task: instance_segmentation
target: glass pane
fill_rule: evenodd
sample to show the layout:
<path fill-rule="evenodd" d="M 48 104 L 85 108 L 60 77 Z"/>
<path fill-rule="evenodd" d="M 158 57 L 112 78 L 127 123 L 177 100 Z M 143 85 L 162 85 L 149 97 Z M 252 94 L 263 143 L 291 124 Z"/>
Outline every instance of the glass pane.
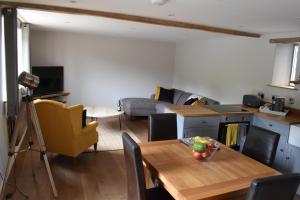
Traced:
<path fill-rule="evenodd" d="M 293 57 L 291 71 L 290 81 L 295 81 L 297 78 L 297 73 L 296 75 L 297 69 L 298 57 L 299 49 L 299 45 L 294 45 L 294 48 Z M 294 85 L 292 82 L 290 85 Z"/>

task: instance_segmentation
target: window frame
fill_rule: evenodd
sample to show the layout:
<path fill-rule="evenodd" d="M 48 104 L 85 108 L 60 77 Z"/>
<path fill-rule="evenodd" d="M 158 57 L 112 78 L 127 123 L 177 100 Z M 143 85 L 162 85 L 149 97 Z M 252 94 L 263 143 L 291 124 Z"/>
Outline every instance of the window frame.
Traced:
<path fill-rule="evenodd" d="M 293 46 L 293 51 L 291 63 L 290 73 L 289 82 L 290 80 L 289 85 L 289 86 L 294 87 L 295 87 L 295 83 L 294 85 L 293 81 L 296 81 L 297 77 L 296 71 L 297 73 L 298 69 L 299 65 L 300 67 L 299 63 L 299 59 L 298 59 L 300 51 L 300 47 L 299 43 L 294 43 Z M 295 73 L 294 77 L 292 77 L 292 74 Z M 295 53 L 296 49 L 297 47 L 297 53 Z M 296 58 L 296 62 L 295 60 Z"/>

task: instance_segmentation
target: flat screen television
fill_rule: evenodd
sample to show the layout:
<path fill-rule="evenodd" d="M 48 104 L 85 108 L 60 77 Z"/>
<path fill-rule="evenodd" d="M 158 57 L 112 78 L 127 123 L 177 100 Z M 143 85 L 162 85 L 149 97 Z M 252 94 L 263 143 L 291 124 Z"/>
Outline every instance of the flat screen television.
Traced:
<path fill-rule="evenodd" d="M 52 94 L 58 93 L 64 91 L 64 73 L 63 66 L 32 66 L 31 69 L 32 74 L 37 76 L 40 78 L 40 82 L 38 87 L 33 91 L 33 96 L 38 96 Z"/>

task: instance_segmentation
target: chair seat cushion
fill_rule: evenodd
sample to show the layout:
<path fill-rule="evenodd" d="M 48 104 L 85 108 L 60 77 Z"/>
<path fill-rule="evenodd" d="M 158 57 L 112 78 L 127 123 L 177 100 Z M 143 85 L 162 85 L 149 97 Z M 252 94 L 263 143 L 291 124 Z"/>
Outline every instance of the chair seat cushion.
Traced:
<path fill-rule="evenodd" d="M 146 190 L 146 200 L 174 200 L 174 198 L 161 186 L 157 187 L 156 187 L 149 189 Z"/>

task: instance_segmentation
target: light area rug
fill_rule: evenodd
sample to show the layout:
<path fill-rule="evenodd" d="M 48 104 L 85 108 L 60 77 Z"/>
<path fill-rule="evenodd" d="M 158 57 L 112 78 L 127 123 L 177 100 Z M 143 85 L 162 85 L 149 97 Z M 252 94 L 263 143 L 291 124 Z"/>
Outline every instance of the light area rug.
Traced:
<path fill-rule="evenodd" d="M 108 118 L 110 119 L 102 120 L 98 120 L 98 125 L 97 129 L 99 137 L 98 142 L 98 151 L 106 151 L 119 150 L 123 149 L 122 134 L 123 132 L 127 132 L 135 142 L 139 143 L 141 142 L 133 132 L 127 127 L 125 123 L 122 123 L 122 128 L 120 131 L 118 118 Z M 89 148 L 93 150 L 93 147 Z"/>

